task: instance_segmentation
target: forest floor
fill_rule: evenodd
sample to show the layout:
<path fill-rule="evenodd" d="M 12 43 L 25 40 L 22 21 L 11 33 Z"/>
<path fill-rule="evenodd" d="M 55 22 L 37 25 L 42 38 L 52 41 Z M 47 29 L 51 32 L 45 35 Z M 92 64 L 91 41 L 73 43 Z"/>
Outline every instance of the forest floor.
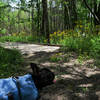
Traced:
<path fill-rule="evenodd" d="M 30 70 L 29 63 L 32 62 L 36 63 L 41 67 L 45 67 L 50 69 L 54 72 L 56 76 L 56 80 L 55 84 L 45 87 L 44 89 L 40 91 L 40 99 L 38 100 L 100 100 L 100 69 L 96 67 L 94 67 L 94 60 L 92 59 L 86 60 L 81 63 L 78 62 L 78 57 L 76 53 L 72 52 L 65 53 L 60 51 L 60 47 L 52 46 L 46 46 L 33 44 L 17 43 L 4 43 L 3 46 L 7 48 L 16 48 L 20 50 L 23 55 L 23 56 L 25 60 L 25 64 L 24 64 L 26 71 L 28 68 L 30 72 Z M 63 61 L 65 62 L 61 61 L 55 62 L 50 61 L 51 56 L 52 56 L 58 53 L 62 53 L 62 56 L 66 56 L 68 58 Z"/>

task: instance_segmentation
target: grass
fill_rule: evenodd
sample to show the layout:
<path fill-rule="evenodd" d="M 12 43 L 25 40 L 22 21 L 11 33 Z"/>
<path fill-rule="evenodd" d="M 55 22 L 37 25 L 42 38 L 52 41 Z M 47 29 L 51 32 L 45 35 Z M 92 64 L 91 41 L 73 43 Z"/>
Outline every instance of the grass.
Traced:
<path fill-rule="evenodd" d="M 53 34 L 51 34 L 51 39 L 52 43 L 64 45 L 63 46 L 61 49 L 63 51 L 67 53 L 70 51 L 72 52 L 76 52 L 77 53 L 79 57 L 78 56 L 78 60 L 81 64 L 84 60 L 92 58 L 95 60 L 95 66 L 100 67 L 99 58 L 100 60 L 100 35 L 98 34 L 99 35 L 95 34 L 89 34 L 83 33 L 85 34 L 83 37 L 82 33 L 76 33 L 75 30 L 70 30 L 72 31 L 67 32 L 69 31 L 57 32 Z M 58 58 L 56 59 L 54 55 L 54 59 L 52 58 L 53 60 L 57 61 L 56 60 L 58 61 L 60 58 L 58 60 Z"/>
<path fill-rule="evenodd" d="M 55 32 L 52 34 L 50 34 L 50 38 L 51 44 L 59 44 L 63 45 L 62 50 L 62 51 L 67 52 L 71 51 L 72 52 L 76 52 L 79 56 L 79 62 L 83 62 L 82 61 L 85 55 L 86 58 L 87 56 L 90 57 L 94 58 L 96 61 L 96 65 L 99 64 L 98 60 L 96 60 L 100 58 L 100 35 L 98 35 L 88 34 L 89 32 L 86 34 L 87 33 L 83 33 L 86 35 L 82 36 L 84 35 L 80 32 L 81 33 L 74 31 L 76 30 L 66 30 L 68 31 L 59 32 L 61 31 Z M 34 35 L 35 36 L 29 35 L 30 36 L 19 35 L 21 36 L 17 35 L 19 36 L 6 36 L 0 37 L 0 41 L 3 42 L 7 41 L 12 42 L 24 42 L 31 43 L 29 42 L 36 43 L 47 43 L 47 40 L 43 37 L 38 37 Z M 65 58 L 67 57 L 63 57 L 59 55 L 60 56 L 56 55 L 53 55 L 50 59 L 50 61 L 57 62 L 66 60 L 69 57 Z M 81 56 L 82 54 L 82 58 Z"/>
<path fill-rule="evenodd" d="M 66 62 L 69 62 L 69 60 L 71 56 L 71 52 L 68 52 L 66 55 L 64 52 L 60 52 L 58 53 L 52 54 L 50 58 L 49 57 L 49 61 L 54 62 L 59 62 L 57 63 L 61 62 L 59 63 L 64 62 L 62 63 Z"/>
<path fill-rule="evenodd" d="M 40 37 L 42 38 L 34 36 L 30 35 L 32 36 L 28 35 L 30 36 L 4 36 L 0 37 L 0 42 L 20 42 L 33 43 L 39 43 L 37 42 L 43 43 L 45 39 L 43 38 L 45 37 Z"/>
<path fill-rule="evenodd" d="M 21 65 L 23 61 L 22 55 L 21 54 L 18 50 L 14 49 L 13 50 L 7 49 L 3 49 L 5 48 L 0 47 L 0 78 L 4 77 L 8 77 L 17 74 L 15 73 L 19 73 L 20 70 L 21 72 Z"/>
<path fill-rule="evenodd" d="M 31 36 L 2 36 L 4 37 L 0 37 L 0 42 L 6 42 L 4 41 L 11 42 L 26 42 L 33 41 Z"/>
<path fill-rule="evenodd" d="M 81 54 L 85 52 L 87 52 L 88 55 L 90 55 L 94 56 L 99 54 L 100 52 L 100 35 L 93 35 L 87 34 L 87 36 L 85 36 L 85 37 L 81 35 L 77 35 L 77 33 L 70 34 L 65 32 L 66 33 L 62 32 L 60 33 L 55 33 L 51 35 L 49 35 L 53 37 L 50 37 L 51 43 L 52 44 L 62 44 L 64 47 L 63 46 L 63 50 L 72 51 L 73 51 L 77 53 Z M 0 42 L 6 42 L 4 41 L 13 42 L 24 42 L 31 43 L 29 42 L 35 43 L 39 43 L 37 42 L 43 43 L 47 43 L 46 39 L 44 37 L 30 36 L 2 36 L 4 37 L 0 37 Z M 62 37 L 63 35 L 63 39 Z"/>

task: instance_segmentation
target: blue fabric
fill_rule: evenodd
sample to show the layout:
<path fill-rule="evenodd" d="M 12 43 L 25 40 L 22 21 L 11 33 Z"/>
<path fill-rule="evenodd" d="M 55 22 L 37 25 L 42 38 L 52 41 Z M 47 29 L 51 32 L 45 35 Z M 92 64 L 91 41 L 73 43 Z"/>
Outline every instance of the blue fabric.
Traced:
<path fill-rule="evenodd" d="M 38 96 L 38 91 L 35 85 L 33 79 L 32 81 L 32 76 L 30 74 L 26 74 L 28 75 L 20 76 L 18 79 L 20 86 L 20 88 L 22 100 L 36 100 Z M 0 79 L 0 100 L 8 100 L 8 98 L 7 94 L 10 92 L 13 94 L 14 98 L 14 100 L 19 100 L 18 89 L 16 85 L 16 80 L 13 78 L 8 78 L 6 79 Z"/>

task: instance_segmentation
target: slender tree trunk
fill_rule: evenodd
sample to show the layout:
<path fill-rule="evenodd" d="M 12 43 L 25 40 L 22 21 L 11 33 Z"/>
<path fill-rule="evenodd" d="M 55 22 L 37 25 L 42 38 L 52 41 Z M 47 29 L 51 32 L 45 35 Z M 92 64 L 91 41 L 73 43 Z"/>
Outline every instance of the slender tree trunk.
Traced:
<path fill-rule="evenodd" d="M 54 32 L 53 31 L 52 24 L 52 1 L 50 1 L 50 26 L 49 30 L 50 28 L 50 33 Z"/>
<path fill-rule="evenodd" d="M 37 19 L 38 17 L 37 22 L 37 28 L 38 30 L 37 31 L 39 36 L 40 30 L 40 0 L 37 0 Z"/>
<path fill-rule="evenodd" d="M 28 28 L 29 26 L 29 34 L 31 34 L 31 10 L 29 6 L 29 8 L 28 19 L 29 23 Z"/>
<path fill-rule="evenodd" d="M 10 19 L 10 15 L 8 13 L 8 24 L 9 22 L 8 27 L 8 34 L 11 34 L 11 24 Z M 7 11 L 10 12 L 10 9 Z"/>
<path fill-rule="evenodd" d="M 87 4 L 86 0 L 83 0 L 84 3 L 90 12 L 91 12 L 92 15 L 92 14 L 96 23 L 100 24 L 100 20 L 98 16 L 99 15 L 99 11 L 100 11 L 100 3 L 97 9 L 97 4 L 96 1 L 94 1 L 94 13 L 91 8 L 89 7 L 89 5 Z M 97 10 L 98 9 L 98 10 Z"/>
<path fill-rule="evenodd" d="M 97 2 L 95 0 L 94 2 L 94 11 L 93 13 L 92 8 L 90 8 L 86 0 L 83 0 L 84 3 L 93 16 L 94 18 L 94 24 L 96 25 L 100 25 L 100 2 L 97 6 Z M 97 35 L 99 31 L 99 30 L 97 27 L 96 32 Z"/>
<path fill-rule="evenodd" d="M 46 36 L 47 42 L 50 43 L 49 32 L 49 26 L 48 13 L 47 0 L 42 0 L 43 13 L 42 20 L 42 34 L 45 34 Z"/>
<path fill-rule="evenodd" d="M 34 4 L 33 0 L 31 0 L 31 5 L 32 9 L 31 14 L 32 21 L 31 28 L 32 34 L 34 34 Z"/>
<path fill-rule="evenodd" d="M 74 29 L 75 25 L 75 21 L 77 21 L 77 17 L 76 6 L 76 0 L 69 0 L 69 7 L 68 5 L 69 9 L 69 14 L 70 24 L 70 28 L 73 29 Z"/>
<path fill-rule="evenodd" d="M 96 15 L 98 19 L 98 21 L 97 21 L 97 19 L 94 19 L 95 25 L 100 25 L 100 3 L 98 4 L 98 7 L 96 2 L 94 3 L 94 12 Z M 99 22 L 98 22 L 99 21 Z"/>
<path fill-rule="evenodd" d="M 67 5 L 65 3 L 64 6 L 64 29 L 68 29 L 69 24 L 68 23 L 69 20 L 68 13 Z"/>
<path fill-rule="evenodd" d="M 53 19 L 54 23 L 54 33 L 56 30 L 56 15 L 55 17 L 56 13 L 56 7 L 54 7 L 54 15 Z"/>
<path fill-rule="evenodd" d="M 20 32 L 20 16 L 21 10 L 19 8 L 18 15 L 18 35 Z"/>
<path fill-rule="evenodd" d="M 40 33 L 41 29 L 40 16 L 40 0 L 37 0 L 37 36 L 40 37 L 41 34 Z M 40 42 L 40 38 L 38 40 L 38 42 Z"/>
<path fill-rule="evenodd" d="M 55 18 L 56 24 L 56 33 L 58 29 L 58 24 L 57 21 L 58 17 L 57 13 L 58 15 L 57 11 L 59 10 L 57 6 L 56 9 L 56 14 Z"/>

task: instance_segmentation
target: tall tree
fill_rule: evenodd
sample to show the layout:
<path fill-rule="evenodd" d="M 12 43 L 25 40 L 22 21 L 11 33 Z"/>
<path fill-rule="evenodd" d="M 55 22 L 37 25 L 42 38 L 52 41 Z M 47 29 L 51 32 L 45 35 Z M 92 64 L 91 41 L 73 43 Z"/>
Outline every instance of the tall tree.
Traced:
<path fill-rule="evenodd" d="M 42 34 L 46 35 L 47 42 L 50 43 L 49 34 L 49 26 L 48 13 L 47 0 L 42 0 L 42 6 L 43 10 L 42 17 Z"/>
<path fill-rule="evenodd" d="M 70 28 L 73 29 L 74 29 L 75 25 L 75 21 L 77 21 L 77 17 L 76 6 L 76 0 L 68 0 L 68 8 L 69 16 L 69 20 Z"/>
<path fill-rule="evenodd" d="M 40 0 L 37 0 L 37 5 L 36 3 L 37 11 L 37 32 L 39 36 L 40 34 L 40 16 L 41 18 L 40 14 L 41 16 L 40 12 L 41 14 L 40 9 Z"/>
<path fill-rule="evenodd" d="M 69 29 L 69 18 L 68 5 L 68 0 L 64 0 L 63 2 L 64 10 L 64 29 Z"/>
<path fill-rule="evenodd" d="M 49 24 L 50 33 L 54 32 L 53 31 L 52 18 L 52 7 L 53 5 L 52 0 L 50 0 L 49 3 L 49 11 L 50 9 L 49 14 L 49 20 L 50 24 L 49 22 L 50 26 Z"/>
<path fill-rule="evenodd" d="M 34 0 L 31 0 L 31 8 L 32 6 L 31 14 L 32 22 L 31 27 L 32 35 L 34 32 Z"/>

